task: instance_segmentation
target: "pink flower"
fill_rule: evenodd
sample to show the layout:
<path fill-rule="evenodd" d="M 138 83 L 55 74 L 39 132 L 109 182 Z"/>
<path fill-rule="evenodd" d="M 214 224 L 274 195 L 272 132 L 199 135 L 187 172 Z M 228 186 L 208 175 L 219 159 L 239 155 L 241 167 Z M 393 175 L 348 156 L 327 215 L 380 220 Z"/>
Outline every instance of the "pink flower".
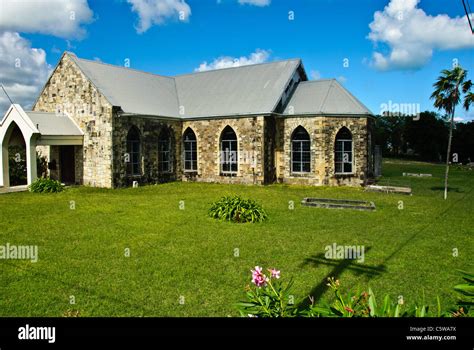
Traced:
<path fill-rule="evenodd" d="M 268 279 L 262 272 L 262 268 L 258 266 L 255 266 L 255 270 L 251 270 L 252 274 L 252 283 L 253 283 L 258 287 L 264 286 L 268 280 Z"/>
<path fill-rule="evenodd" d="M 267 270 L 271 273 L 271 277 L 274 278 L 279 279 L 280 277 L 280 270 L 273 269 L 269 269 Z"/>

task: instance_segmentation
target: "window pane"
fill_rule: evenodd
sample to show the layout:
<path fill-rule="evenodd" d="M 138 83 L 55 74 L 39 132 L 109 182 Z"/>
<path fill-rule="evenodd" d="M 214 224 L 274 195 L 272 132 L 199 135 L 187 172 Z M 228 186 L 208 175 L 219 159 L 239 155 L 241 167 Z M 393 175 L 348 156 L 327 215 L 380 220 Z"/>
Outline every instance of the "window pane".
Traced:
<path fill-rule="evenodd" d="M 140 168 L 138 163 L 134 163 L 133 166 L 133 174 L 135 175 L 140 174 Z"/>
<path fill-rule="evenodd" d="M 302 155 L 302 161 L 306 162 L 310 162 L 310 152 L 303 152 Z"/>
<path fill-rule="evenodd" d="M 292 171 L 295 172 L 300 172 L 301 170 L 301 163 L 299 162 L 293 162 L 292 165 Z"/>
<path fill-rule="evenodd" d="M 352 151 L 352 141 L 345 141 L 343 142 L 344 144 L 344 150 L 345 152 L 349 152 Z"/>
<path fill-rule="evenodd" d="M 300 162 L 302 160 L 301 153 L 302 152 L 294 152 L 293 155 L 293 162 Z"/>
<path fill-rule="evenodd" d="M 344 172 L 349 173 L 353 172 L 352 171 L 352 163 L 344 163 Z"/>
<path fill-rule="evenodd" d="M 310 151 L 310 142 L 308 141 L 303 141 L 301 142 L 302 144 L 302 150 L 308 152 Z"/>
<path fill-rule="evenodd" d="M 347 152 L 347 160 L 348 162 L 352 162 L 352 152 Z"/>
<path fill-rule="evenodd" d="M 308 162 L 304 162 L 302 165 L 302 171 L 305 172 L 310 172 L 310 163 Z"/>
<path fill-rule="evenodd" d="M 342 163 L 337 162 L 336 164 L 335 162 L 335 169 L 336 173 L 342 173 Z"/>

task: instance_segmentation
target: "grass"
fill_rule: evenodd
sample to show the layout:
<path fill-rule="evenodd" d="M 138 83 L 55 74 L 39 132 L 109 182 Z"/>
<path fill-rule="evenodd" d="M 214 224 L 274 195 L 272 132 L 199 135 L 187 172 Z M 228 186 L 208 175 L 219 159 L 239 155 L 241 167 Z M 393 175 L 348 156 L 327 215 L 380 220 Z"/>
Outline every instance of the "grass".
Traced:
<path fill-rule="evenodd" d="M 450 181 L 451 188 L 447 202 L 442 199 L 444 166 L 391 160 L 384 163 L 384 175 L 380 183 L 413 186 L 413 196 L 365 192 L 361 189 L 341 187 L 261 186 L 179 183 L 115 190 L 76 187 L 57 194 L 14 193 L 0 196 L 0 244 L 39 245 L 39 258 L 37 263 L 18 260 L 0 260 L 0 316 L 60 316 L 78 313 L 82 316 L 238 316 L 234 304 L 244 298 L 244 286 L 250 282 L 250 269 L 256 265 L 281 268 L 283 278 L 293 277 L 295 296 L 305 296 L 311 292 L 325 296 L 331 295 L 324 286 L 326 276 L 334 275 L 341 280 L 343 288 L 373 289 L 378 297 L 388 292 L 394 299 L 402 295 L 406 303 L 424 300 L 434 308 L 437 294 L 441 297 L 443 309 L 451 306 L 455 299 L 452 287 L 460 281 L 455 269 L 472 270 L 474 214 L 474 172 L 452 167 Z M 267 222 L 256 224 L 237 224 L 210 219 L 207 214 L 210 204 L 224 195 L 232 194 L 254 199 L 262 204 L 269 216 Z M 298 203 L 306 196 L 333 198 L 373 200 L 378 208 L 375 212 L 324 209 L 303 207 Z M 364 264 L 336 262 L 340 266 L 332 266 L 320 258 L 325 246 L 334 243 L 341 245 L 364 245 L 366 251 Z M 433 178 L 410 178 L 401 176 L 402 172 L 433 173 Z M 289 201 L 294 201 L 294 210 L 289 210 Z M 453 256 L 453 248 L 458 249 L 458 257 Z M 126 249 L 130 249 L 130 257 L 125 256 Z M 76 304 L 70 304 L 71 295 Z M 72 201 L 76 210 L 70 209 Z"/>

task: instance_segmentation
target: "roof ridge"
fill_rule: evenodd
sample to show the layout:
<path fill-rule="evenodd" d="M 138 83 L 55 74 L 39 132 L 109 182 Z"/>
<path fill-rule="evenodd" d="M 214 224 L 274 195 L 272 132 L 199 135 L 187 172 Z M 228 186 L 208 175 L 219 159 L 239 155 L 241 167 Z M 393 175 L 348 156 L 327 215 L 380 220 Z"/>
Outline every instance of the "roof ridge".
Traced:
<path fill-rule="evenodd" d="M 329 95 L 331 89 L 333 85 L 334 80 L 331 80 L 330 84 L 329 85 L 328 89 L 325 96 L 320 105 L 319 111 L 323 112 L 323 108 Z"/>
<path fill-rule="evenodd" d="M 275 64 L 277 63 L 295 61 L 300 61 L 301 63 L 301 58 L 294 58 L 292 59 L 287 59 L 279 60 L 268 62 L 264 62 L 252 64 L 240 65 L 242 66 L 227 67 L 215 69 L 212 69 L 204 71 L 197 71 L 190 73 L 186 73 L 175 75 L 172 77 L 174 78 L 192 75 L 195 75 L 203 73 L 208 73 L 212 72 L 219 71 L 234 69 L 249 67 L 263 65 Z"/>
<path fill-rule="evenodd" d="M 320 82 L 333 81 L 338 79 L 332 78 L 323 78 L 325 79 L 320 79 L 312 80 L 302 81 L 298 83 L 300 84 L 315 83 Z"/>
<path fill-rule="evenodd" d="M 54 112 L 50 112 L 40 111 L 28 110 L 24 110 L 25 113 L 35 113 L 50 114 L 57 114 Z"/>
<path fill-rule="evenodd" d="M 336 82 L 340 89 L 353 101 L 356 105 L 359 104 L 369 112 L 372 114 L 373 114 L 371 110 L 364 104 L 358 99 L 347 89 L 341 84 L 336 80 Z"/>
<path fill-rule="evenodd" d="M 300 58 L 295 58 L 278 60 L 269 62 L 264 62 L 233 67 L 229 67 L 193 72 L 180 74 L 172 76 L 163 75 L 145 71 L 133 68 L 128 67 L 124 67 L 100 61 L 82 58 L 78 57 L 75 53 L 67 51 L 63 53 L 73 56 L 76 59 L 80 61 L 84 61 L 92 63 L 99 64 L 116 68 L 142 73 L 165 78 L 174 79 L 177 77 L 180 77 L 190 75 L 194 75 L 202 73 L 208 73 L 214 71 L 218 71 L 249 67 L 251 66 L 255 66 L 279 63 L 283 62 L 298 61 L 302 62 Z"/>
<path fill-rule="evenodd" d="M 99 64 L 112 67 L 121 69 L 140 73 L 147 74 L 164 78 L 173 79 L 174 81 L 174 76 L 167 76 L 150 72 L 128 67 L 124 67 L 100 61 L 93 60 L 82 58 L 76 57 L 78 56 L 72 53 L 75 57 L 73 57 L 80 61 L 84 61 L 92 63 Z M 71 54 L 70 51 L 66 53 Z"/>

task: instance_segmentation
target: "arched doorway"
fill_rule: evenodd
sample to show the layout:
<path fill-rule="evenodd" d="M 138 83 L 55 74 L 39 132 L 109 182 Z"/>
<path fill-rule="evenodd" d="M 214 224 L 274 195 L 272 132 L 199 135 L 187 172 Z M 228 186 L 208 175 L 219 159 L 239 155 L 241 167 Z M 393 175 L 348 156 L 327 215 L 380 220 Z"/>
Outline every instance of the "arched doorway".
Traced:
<path fill-rule="evenodd" d="M 5 133 L 2 144 L 3 159 L 5 160 L 3 164 L 4 185 L 9 186 L 16 186 L 27 185 L 28 181 L 27 156 L 27 150 L 25 138 L 20 128 L 15 121 L 12 121 L 8 127 Z"/>
<path fill-rule="evenodd" d="M 21 131 L 17 124 L 14 121 L 10 126 L 11 130 L 11 134 L 9 136 L 9 140 L 4 140 L 7 142 L 8 150 L 9 181 L 10 186 L 18 186 L 27 184 L 27 176 L 26 153 L 26 145 L 25 140 Z"/>

